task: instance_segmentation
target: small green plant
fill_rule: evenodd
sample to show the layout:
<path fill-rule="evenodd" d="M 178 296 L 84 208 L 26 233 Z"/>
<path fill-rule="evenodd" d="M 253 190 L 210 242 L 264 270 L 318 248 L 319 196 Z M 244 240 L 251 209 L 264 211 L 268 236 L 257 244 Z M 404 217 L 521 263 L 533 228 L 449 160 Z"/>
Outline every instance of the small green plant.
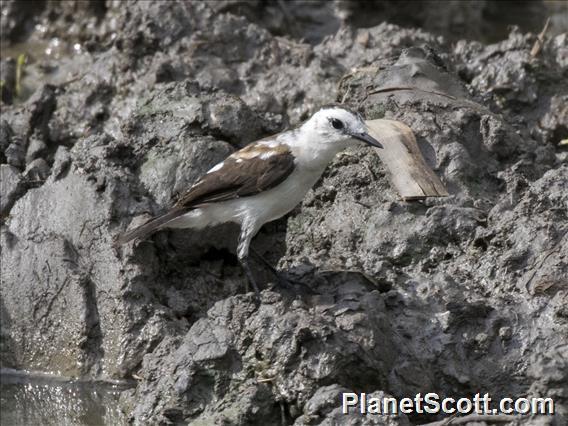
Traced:
<path fill-rule="evenodd" d="M 18 55 L 16 65 L 16 74 L 15 89 L 15 93 L 16 97 L 20 97 L 21 92 L 22 88 L 21 83 L 23 72 L 26 60 L 26 55 L 22 53 L 22 54 Z"/>

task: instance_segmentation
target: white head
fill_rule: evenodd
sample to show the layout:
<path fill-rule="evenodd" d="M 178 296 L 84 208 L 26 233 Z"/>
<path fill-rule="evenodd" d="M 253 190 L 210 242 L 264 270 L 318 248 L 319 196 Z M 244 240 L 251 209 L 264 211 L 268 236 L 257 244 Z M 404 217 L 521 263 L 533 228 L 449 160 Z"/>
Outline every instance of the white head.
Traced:
<path fill-rule="evenodd" d="M 307 121 L 302 126 L 302 130 L 310 133 L 313 137 L 311 143 L 318 143 L 324 149 L 338 152 L 346 148 L 363 142 L 379 148 L 384 148 L 379 142 L 368 134 L 368 129 L 361 115 L 351 111 L 341 106 L 323 107 L 317 112 Z"/>

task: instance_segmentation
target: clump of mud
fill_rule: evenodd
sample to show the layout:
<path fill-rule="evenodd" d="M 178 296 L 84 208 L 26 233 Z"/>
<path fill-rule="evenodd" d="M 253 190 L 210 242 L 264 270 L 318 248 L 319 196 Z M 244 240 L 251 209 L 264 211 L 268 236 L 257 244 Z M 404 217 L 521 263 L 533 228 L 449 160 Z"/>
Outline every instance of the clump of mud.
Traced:
<path fill-rule="evenodd" d="M 12 1 L 2 4 L 2 29 L 15 52 L 21 39 L 43 46 L 58 36 L 65 45 L 60 57 L 32 54 L 16 80 L 17 56 L 2 58 L 2 76 L 29 88 L 29 96 L 2 98 L 0 128 L 2 263 L 0 358 L 4 367 L 51 372 L 93 380 L 137 379 L 138 386 L 122 395 L 122 407 L 134 423 L 329 424 L 336 422 L 401 425 L 437 420 L 427 415 L 346 417 L 339 413 L 341 391 L 408 397 L 429 392 L 456 398 L 486 391 L 493 397 L 554 397 L 556 417 L 518 417 L 520 424 L 561 424 L 566 419 L 568 364 L 568 216 L 567 115 L 568 35 L 547 35 L 537 55 L 530 53 L 538 36 L 513 29 L 504 41 L 488 45 L 470 41 L 451 43 L 426 31 L 373 22 L 368 29 L 352 6 L 336 2 L 316 11 L 314 4 L 302 6 L 311 20 L 296 20 L 294 13 L 245 2 L 72 2 L 36 2 L 31 9 Z M 412 127 L 426 161 L 441 177 L 451 193 L 449 198 L 408 203 L 400 201 L 375 153 L 366 148 L 340 154 L 296 211 L 264 228 L 253 244 L 292 278 L 309 285 L 317 294 L 294 294 L 274 286 L 268 273 L 259 307 L 245 289 L 245 279 L 234 257 L 235 229 L 230 226 L 198 233 L 165 231 L 138 245 L 115 249 L 112 240 L 132 222 L 162 211 L 184 188 L 238 147 L 301 122 L 321 105 L 343 100 L 372 118 L 394 118 Z"/>

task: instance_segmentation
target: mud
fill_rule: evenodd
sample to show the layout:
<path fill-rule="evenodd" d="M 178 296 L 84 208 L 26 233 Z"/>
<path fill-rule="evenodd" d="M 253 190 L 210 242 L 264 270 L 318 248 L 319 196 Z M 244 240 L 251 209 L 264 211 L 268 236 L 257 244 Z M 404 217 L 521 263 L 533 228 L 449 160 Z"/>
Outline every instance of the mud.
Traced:
<path fill-rule="evenodd" d="M 556 416 L 519 416 L 518 424 L 564 424 L 568 406 L 568 188 L 567 119 L 568 37 L 561 31 L 550 32 L 537 55 L 530 55 L 537 34 L 514 29 L 494 44 L 444 38 L 453 26 L 431 18 L 432 10 L 415 14 L 446 29 L 413 29 L 363 19 L 369 14 L 346 1 L 317 8 L 315 3 L 289 9 L 288 3 L 260 7 L 263 2 L 38 2 L 25 11 L 17 2 L 2 2 L 2 28 L 11 47 L 49 45 L 58 36 L 59 54 L 28 54 L 21 83 L 31 94 L 15 96 L 14 58 L 2 57 L 2 73 L 10 72 L 10 97 L 2 97 L 0 127 L 2 258 L 0 359 L 3 368 L 48 372 L 84 380 L 129 380 L 137 385 L 119 397 L 124 418 L 136 424 L 419 424 L 440 419 L 429 415 L 359 417 L 358 413 L 340 414 L 340 392 L 351 391 L 403 397 L 429 392 L 456 397 L 488 392 L 493 398 L 538 396 L 555 398 Z M 385 169 L 374 152 L 363 148 L 339 154 L 301 205 L 288 216 L 265 226 L 252 244 L 290 277 L 307 285 L 317 294 L 281 290 L 269 273 L 257 268 L 265 288 L 258 307 L 251 293 L 245 293 L 245 278 L 234 256 L 236 228 L 227 226 L 198 233 L 167 230 L 140 244 L 114 249 L 113 238 L 127 227 L 165 209 L 187 185 L 238 147 L 301 122 L 321 105 L 342 100 L 371 118 L 396 118 L 412 128 L 427 163 L 440 175 L 450 192 L 450 198 L 403 203 L 386 178 Z M 477 16 L 455 2 L 451 7 L 472 18 L 463 33 L 472 38 Z M 402 5 L 396 14 L 411 19 Z"/>

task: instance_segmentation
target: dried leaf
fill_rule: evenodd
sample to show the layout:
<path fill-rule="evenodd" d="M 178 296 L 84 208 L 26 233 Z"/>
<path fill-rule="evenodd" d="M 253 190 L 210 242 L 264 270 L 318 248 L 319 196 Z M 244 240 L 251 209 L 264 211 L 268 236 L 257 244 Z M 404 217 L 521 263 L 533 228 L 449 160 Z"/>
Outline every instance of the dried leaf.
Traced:
<path fill-rule="evenodd" d="M 376 151 L 387 168 L 392 182 L 401 196 L 405 200 L 412 200 L 423 199 L 427 197 L 444 197 L 449 195 L 447 190 L 439 178 L 426 163 L 417 144 L 414 134 L 410 128 L 399 121 L 382 119 L 366 121 L 370 134 L 383 144 L 384 149 Z"/>

